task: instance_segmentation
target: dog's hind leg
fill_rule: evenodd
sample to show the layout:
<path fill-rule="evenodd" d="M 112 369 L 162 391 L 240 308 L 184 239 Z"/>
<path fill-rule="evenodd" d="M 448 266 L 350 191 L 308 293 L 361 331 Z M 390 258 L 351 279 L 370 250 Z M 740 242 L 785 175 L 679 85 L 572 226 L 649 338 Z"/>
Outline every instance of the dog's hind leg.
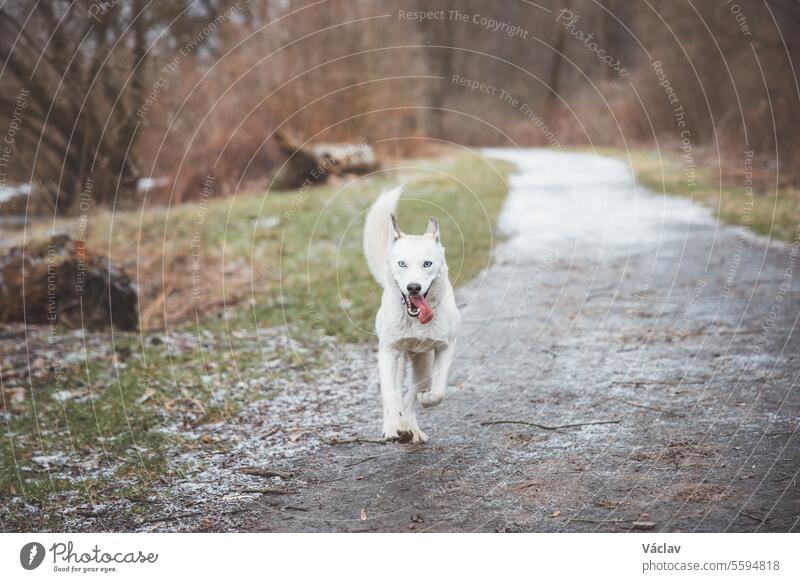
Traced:
<path fill-rule="evenodd" d="M 414 354 L 411 358 L 412 370 L 412 383 L 411 388 L 406 395 L 405 402 L 406 409 L 412 408 L 416 401 L 417 394 L 429 391 L 431 386 L 434 360 L 434 351 L 428 351 L 426 352 Z"/>
<path fill-rule="evenodd" d="M 380 348 L 378 356 L 379 371 L 383 408 L 383 438 L 388 441 L 407 441 L 412 439 L 412 433 L 408 430 L 406 420 L 403 413 L 402 390 L 402 381 L 405 369 L 405 353 L 392 349 Z"/>
<path fill-rule="evenodd" d="M 432 385 L 431 390 L 420 394 L 420 401 L 423 407 L 430 407 L 439 404 L 444 398 L 446 391 L 447 379 L 454 352 L 454 346 L 451 344 L 446 347 L 435 351 L 435 354 L 432 377 Z"/>

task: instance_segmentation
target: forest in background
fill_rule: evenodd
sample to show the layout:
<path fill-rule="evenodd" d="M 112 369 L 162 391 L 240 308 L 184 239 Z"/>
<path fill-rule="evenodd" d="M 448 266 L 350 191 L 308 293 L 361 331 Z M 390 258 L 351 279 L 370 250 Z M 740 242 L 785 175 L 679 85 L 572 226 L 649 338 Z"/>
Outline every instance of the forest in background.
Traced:
<path fill-rule="evenodd" d="M 389 1 L 181 0 L 172 2 L 57 0 L 49 2 L 17 1 L 0 7 L 0 130 L 11 136 L 3 156 L 3 188 L 23 184 L 45 193 L 58 213 L 74 211 L 83 197 L 97 204 L 135 207 L 143 203 L 172 204 L 200 197 L 206 176 L 214 176 L 220 191 L 231 192 L 254 180 L 263 182 L 284 159 L 273 141 L 276 130 L 288 131 L 304 140 L 368 142 L 386 155 L 416 155 L 437 141 L 476 146 L 644 146 L 682 155 L 688 177 L 701 155 L 732 167 L 727 176 L 741 174 L 747 152 L 753 152 L 755 178 L 763 189 L 796 183 L 800 141 L 795 126 L 800 95 L 794 64 L 800 61 L 800 9 L 795 1 L 720 0 L 715 2 L 592 0 L 539 1 L 415 0 Z"/>

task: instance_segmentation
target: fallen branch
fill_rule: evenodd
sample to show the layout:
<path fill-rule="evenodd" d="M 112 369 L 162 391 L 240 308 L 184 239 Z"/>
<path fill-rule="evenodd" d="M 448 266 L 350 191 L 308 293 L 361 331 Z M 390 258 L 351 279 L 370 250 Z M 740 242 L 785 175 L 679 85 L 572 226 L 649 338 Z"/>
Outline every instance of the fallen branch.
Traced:
<path fill-rule="evenodd" d="M 590 523 L 602 525 L 628 525 L 633 529 L 649 531 L 655 529 L 656 525 L 654 522 L 642 521 L 638 518 L 632 519 L 604 520 L 596 520 L 576 518 L 567 518 L 567 522 L 573 522 Z"/>
<path fill-rule="evenodd" d="M 351 464 L 345 466 L 345 468 L 352 468 L 357 466 L 361 464 L 377 458 L 376 456 L 370 456 Z"/>
<path fill-rule="evenodd" d="M 594 425 L 615 424 L 620 423 L 622 419 L 616 419 L 614 420 L 598 421 L 550 426 L 526 421 L 514 420 L 504 420 L 484 421 L 479 424 L 482 426 L 496 425 L 505 424 L 512 424 L 530 426 L 545 430 L 552 431 L 562 429 Z"/>
<path fill-rule="evenodd" d="M 763 524 L 772 519 L 771 517 L 759 518 L 757 517 L 744 512 L 740 511 L 740 515 L 761 523 Z"/>
<path fill-rule="evenodd" d="M 280 432 L 280 428 L 276 427 L 261 437 L 263 439 L 265 439 L 276 434 Z"/>
<path fill-rule="evenodd" d="M 284 489 L 272 488 L 260 488 L 256 489 L 244 489 L 239 492 L 249 494 L 276 495 L 291 495 L 296 494 L 296 491 Z"/>
<path fill-rule="evenodd" d="M 246 474 L 265 478 L 278 477 L 282 479 L 290 479 L 293 475 L 292 473 L 273 469 L 260 469 L 253 467 L 246 467 L 240 469 L 241 472 Z"/>
<path fill-rule="evenodd" d="M 209 511 L 198 511 L 196 512 L 190 512 L 146 519 L 140 522 L 139 525 L 143 525 L 161 522 L 181 519 L 200 516 L 209 514 Z M 246 507 L 244 508 L 235 509 L 215 514 L 221 516 L 227 516 L 242 513 L 250 510 Z"/>
<path fill-rule="evenodd" d="M 161 517 L 146 519 L 139 524 L 142 525 L 173 520 L 175 520 L 203 515 L 207 512 L 189 512 L 185 513 Z"/>
<path fill-rule="evenodd" d="M 607 525 L 608 524 L 623 524 L 628 525 L 638 520 L 635 519 L 624 519 L 602 520 L 597 520 L 581 518 L 567 518 L 567 522 L 574 522 L 587 523 Z"/>
<path fill-rule="evenodd" d="M 361 444 L 386 444 L 386 442 L 382 440 L 375 440 L 358 438 L 348 439 L 340 439 L 334 438 L 328 441 L 329 446 L 330 445 Z"/>

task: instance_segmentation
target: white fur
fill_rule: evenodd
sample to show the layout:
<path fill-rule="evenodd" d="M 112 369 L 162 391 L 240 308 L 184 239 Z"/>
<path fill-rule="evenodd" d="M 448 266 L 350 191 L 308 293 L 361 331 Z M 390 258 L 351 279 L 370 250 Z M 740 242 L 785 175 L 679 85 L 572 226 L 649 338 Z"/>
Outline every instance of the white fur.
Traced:
<path fill-rule="evenodd" d="M 449 281 L 444 249 L 440 243 L 438 225 L 432 218 L 425 234 L 417 236 L 403 234 L 393 221 L 393 213 L 403 188 L 398 187 L 381 194 L 368 212 L 364 232 L 364 251 L 370 271 L 384 289 L 381 304 L 376 317 L 376 329 L 379 340 L 378 362 L 383 406 L 383 437 L 387 440 L 409 440 L 422 443 L 428 438 L 418 425 L 415 410 L 417 399 L 425 408 L 440 403 L 445 396 L 447 377 L 453 354 L 460 317 L 452 286 Z M 420 283 L 434 314 L 434 320 L 425 325 L 409 314 L 403 298 L 409 283 Z M 404 396 L 403 388 L 407 363 L 411 366 L 412 384 Z M 424 261 L 430 261 L 431 265 L 426 267 Z"/>

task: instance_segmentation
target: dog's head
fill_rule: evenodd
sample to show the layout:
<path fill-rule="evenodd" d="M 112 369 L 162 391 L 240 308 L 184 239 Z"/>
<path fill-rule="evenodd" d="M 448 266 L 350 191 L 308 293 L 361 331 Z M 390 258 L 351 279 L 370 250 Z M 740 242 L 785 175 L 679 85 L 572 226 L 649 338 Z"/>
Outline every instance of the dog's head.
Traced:
<path fill-rule="evenodd" d="M 430 218 L 426 232 L 421 235 L 405 235 L 398 226 L 395 216 L 391 214 L 387 259 L 392 280 L 400 290 L 407 313 L 412 317 L 418 317 L 422 323 L 427 323 L 433 319 L 433 313 L 426 300 L 431 287 L 439 276 L 446 273 L 445 253 L 440 241 L 438 222 L 434 218 Z"/>

